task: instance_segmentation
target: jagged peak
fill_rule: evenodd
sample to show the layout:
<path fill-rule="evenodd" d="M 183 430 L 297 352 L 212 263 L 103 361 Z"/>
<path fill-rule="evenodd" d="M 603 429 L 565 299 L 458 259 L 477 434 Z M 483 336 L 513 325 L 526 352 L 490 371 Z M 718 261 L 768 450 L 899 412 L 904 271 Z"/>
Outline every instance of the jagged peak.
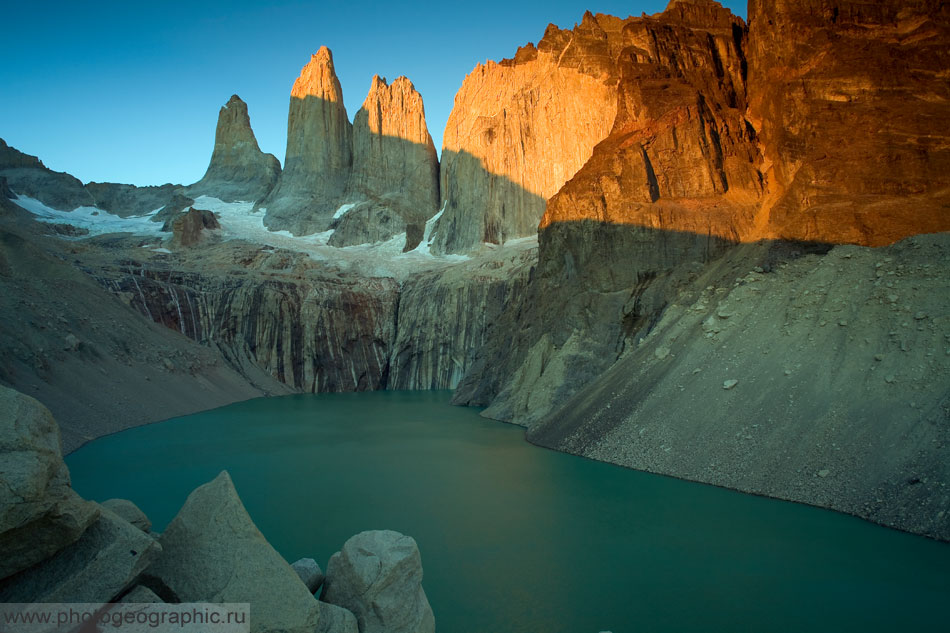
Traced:
<path fill-rule="evenodd" d="M 335 71 L 332 53 L 328 47 L 322 45 L 319 50 L 311 56 L 310 60 L 302 69 L 299 77 L 295 82 L 291 92 L 291 97 L 302 98 L 311 96 L 320 98 L 329 101 L 342 103 L 342 89 Z"/>
<path fill-rule="evenodd" d="M 233 94 L 228 101 L 222 108 L 229 109 L 233 106 L 241 107 L 242 106 L 246 109 L 247 105 L 237 94 Z"/>

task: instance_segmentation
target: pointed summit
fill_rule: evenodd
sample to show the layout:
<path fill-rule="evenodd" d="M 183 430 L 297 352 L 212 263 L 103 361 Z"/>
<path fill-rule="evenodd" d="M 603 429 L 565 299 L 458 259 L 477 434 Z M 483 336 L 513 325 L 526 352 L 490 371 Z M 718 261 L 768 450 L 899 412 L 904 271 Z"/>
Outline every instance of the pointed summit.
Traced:
<path fill-rule="evenodd" d="M 317 53 L 313 54 L 309 63 L 304 66 L 299 77 L 295 82 L 291 92 L 293 98 L 317 97 L 331 102 L 342 103 L 342 89 L 336 74 L 332 53 L 326 46 L 322 46 Z"/>
<path fill-rule="evenodd" d="M 352 162 L 351 145 L 352 128 L 344 106 L 342 89 L 334 67 L 332 53 L 324 45 L 303 68 L 292 89 L 288 119 L 287 146 L 284 169 L 277 187 L 261 205 L 267 209 L 265 224 L 273 230 L 289 230 L 298 236 L 325 230 L 330 222 L 346 186 Z"/>
<path fill-rule="evenodd" d="M 421 237 L 426 220 L 437 212 L 439 200 L 439 165 L 437 153 L 426 125 L 423 101 L 410 80 L 400 76 L 390 85 L 376 74 L 361 108 L 356 114 L 353 126 L 353 168 L 343 201 L 355 205 L 341 219 L 330 241 L 331 245 L 340 246 L 385 240 L 405 231 L 407 235 L 406 250 L 414 248 Z"/>
<path fill-rule="evenodd" d="M 207 195 L 227 201 L 258 201 L 268 194 L 277 182 L 280 174 L 280 164 L 275 156 L 261 152 L 251 127 L 246 103 L 234 94 L 220 110 L 216 129 L 214 149 L 209 166 L 203 178 L 187 189 L 190 196 Z"/>

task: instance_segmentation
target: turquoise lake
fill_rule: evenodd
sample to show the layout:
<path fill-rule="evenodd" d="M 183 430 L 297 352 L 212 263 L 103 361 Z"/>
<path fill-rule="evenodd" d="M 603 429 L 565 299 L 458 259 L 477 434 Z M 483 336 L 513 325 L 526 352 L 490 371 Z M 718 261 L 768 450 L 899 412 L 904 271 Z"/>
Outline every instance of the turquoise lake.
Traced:
<path fill-rule="evenodd" d="M 626 632 L 937 631 L 950 626 L 950 546 L 881 527 L 838 513 L 629 470 L 539 448 L 524 442 L 524 429 L 480 418 L 476 410 L 449 406 L 450 392 L 377 392 L 290 396 L 249 401 L 100 438 L 66 457 L 76 491 L 89 499 L 130 498 L 146 512 L 159 532 L 173 518 L 190 491 L 228 469 L 250 514 L 269 541 L 289 561 L 312 556 L 322 565 L 352 535 L 367 529 L 393 529 L 415 537 L 421 551 L 425 577 L 423 584 L 442 633 L 571 633 Z"/>

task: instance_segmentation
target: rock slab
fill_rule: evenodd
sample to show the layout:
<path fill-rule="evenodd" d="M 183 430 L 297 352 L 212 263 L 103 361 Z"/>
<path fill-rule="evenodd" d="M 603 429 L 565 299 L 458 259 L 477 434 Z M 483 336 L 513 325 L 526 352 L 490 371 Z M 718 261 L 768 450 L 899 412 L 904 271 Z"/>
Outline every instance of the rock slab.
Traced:
<path fill-rule="evenodd" d="M 136 582 L 140 574 L 161 553 L 161 547 L 155 540 L 117 515 L 100 506 L 100 518 L 88 528 L 79 540 L 63 549 L 52 557 L 0 583 L 0 601 L 18 603 L 35 602 L 68 603 L 72 602 L 103 603 L 111 602 Z"/>
<path fill-rule="evenodd" d="M 320 605 L 287 562 L 274 550 L 254 524 L 244 507 L 227 472 L 222 472 L 217 478 L 192 492 L 177 515 L 160 537 L 163 553 L 148 571 L 145 584 L 165 600 L 251 603 L 251 632 L 313 633 L 319 625 L 321 612 Z"/>

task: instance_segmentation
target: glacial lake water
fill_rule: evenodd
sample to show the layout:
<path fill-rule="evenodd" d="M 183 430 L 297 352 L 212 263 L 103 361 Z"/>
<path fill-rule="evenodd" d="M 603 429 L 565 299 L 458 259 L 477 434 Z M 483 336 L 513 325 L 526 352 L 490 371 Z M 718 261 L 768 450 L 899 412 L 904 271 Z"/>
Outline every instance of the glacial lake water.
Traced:
<path fill-rule="evenodd" d="M 149 516 L 159 531 L 172 519 L 190 491 L 227 468 L 254 522 L 287 561 L 313 556 L 325 570 L 328 558 L 351 536 L 366 529 L 393 529 L 415 537 L 420 546 L 425 576 L 423 584 L 435 614 L 437 630 L 444 633 L 751 632 L 811 631 L 938 631 L 950 627 L 950 546 L 884 528 L 837 513 L 643 473 L 538 448 L 525 443 L 522 429 L 478 417 L 477 410 L 449 406 L 449 392 L 379 392 L 355 394 L 304 395 L 253 400 L 100 438 L 67 457 L 76 491 L 96 501 L 114 497 L 133 499 Z"/>

